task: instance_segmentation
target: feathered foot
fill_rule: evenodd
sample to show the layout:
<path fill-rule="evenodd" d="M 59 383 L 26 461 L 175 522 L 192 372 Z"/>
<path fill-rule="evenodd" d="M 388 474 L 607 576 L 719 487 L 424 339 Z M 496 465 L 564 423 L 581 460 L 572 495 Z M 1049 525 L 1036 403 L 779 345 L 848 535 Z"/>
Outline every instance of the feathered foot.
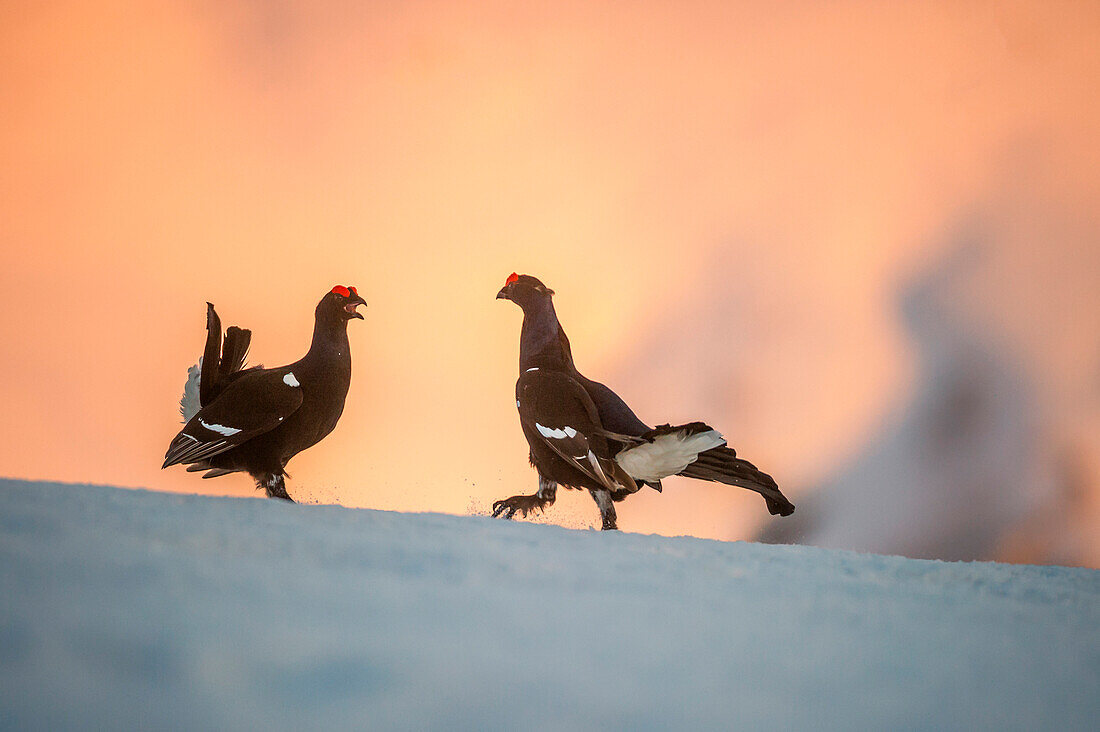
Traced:
<path fill-rule="evenodd" d="M 269 474 L 257 479 L 257 487 L 263 488 L 268 498 L 278 498 L 294 503 L 293 499 L 289 495 L 286 490 L 285 483 L 285 477 L 281 474 Z"/>
<path fill-rule="evenodd" d="M 618 530 L 616 511 L 613 504 L 612 494 L 608 491 L 604 490 L 596 490 L 588 489 L 591 495 L 597 504 L 600 511 L 602 524 L 602 530 Z"/>
<path fill-rule="evenodd" d="M 531 513 L 541 511 L 553 501 L 544 499 L 537 494 L 528 496 L 518 495 L 493 502 L 491 516 L 495 518 L 512 519 L 518 512 L 525 518 Z"/>
<path fill-rule="evenodd" d="M 535 495 L 529 496 L 519 495 L 494 502 L 491 515 L 496 518 L 512 519 L 518 511 L 525 518 L 531 513 L 543 510 L 554 503 L 556 495 L 557 484 L 539 475 L 539 490 Z"/>

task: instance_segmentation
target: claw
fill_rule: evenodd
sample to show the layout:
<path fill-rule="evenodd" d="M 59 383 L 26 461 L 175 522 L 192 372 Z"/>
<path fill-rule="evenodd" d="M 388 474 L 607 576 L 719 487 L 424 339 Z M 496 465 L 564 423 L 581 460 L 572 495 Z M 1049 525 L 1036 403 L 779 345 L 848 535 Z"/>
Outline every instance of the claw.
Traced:
<path fill-rule="evenodd" d="M 497 501 L 492 504 L 492 517 L 510 520 L 519 512 L 525 519 L 531 513 L 535 512 L 542 507 L 544 501 L 537 496 L 527 496 L 519 495 Z"/>

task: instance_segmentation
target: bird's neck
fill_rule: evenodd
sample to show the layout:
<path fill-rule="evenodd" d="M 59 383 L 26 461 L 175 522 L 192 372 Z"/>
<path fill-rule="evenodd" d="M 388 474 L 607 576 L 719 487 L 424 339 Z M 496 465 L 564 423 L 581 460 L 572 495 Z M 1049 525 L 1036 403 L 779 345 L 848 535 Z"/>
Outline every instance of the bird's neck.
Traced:
<path fill-rule="evenodd" d="M 303 360 L 329 360 L 335 358 L 350 361 L 350 346 L 347 334 L 347 320 L 336 322 L 319 317 L 316 321 L 310 349 Z"/>
<path fill-rule="evenodd" d="M 520 342 L 520 372 L 536 367 L 559 369 L 569 371 L 575 370 L 573 364 L 569 342 L 557 318 L 552 302 L 544 302 L 529 311 L 525 310 Z"/>

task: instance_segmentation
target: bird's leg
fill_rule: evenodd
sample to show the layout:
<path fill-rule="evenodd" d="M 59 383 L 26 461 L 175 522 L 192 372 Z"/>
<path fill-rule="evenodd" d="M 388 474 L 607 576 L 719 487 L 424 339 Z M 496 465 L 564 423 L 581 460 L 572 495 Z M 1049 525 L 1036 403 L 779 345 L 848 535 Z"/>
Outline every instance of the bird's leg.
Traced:
<path fill-rule="evenodd" d="M 535 511 L 544 509 L 555 502 L 557 484 L 540 476 L 539 481 L 539 491 L 533 496 L 518 495 L 494 502 L 492 509 L 492 517 L 498 517 L 511 520 L 518 511 L 524 517 Z"/>
<path fill-rule="evenodd" d="M 285 487 L 285 480 L 282 474 L 269 473 L 257 480 L 258 487 L 263 487 L 268 498 L 279 498 L 293 503 L 294 502 L 288 494 Z"/>
<path fill-rule="evenodd" d="M 602 523 L 602 530 L 617 530 L 617 518 L 610 492 L 606 490 L 596 490 L 588 489 L 596 503 L 600 511 Z"/>

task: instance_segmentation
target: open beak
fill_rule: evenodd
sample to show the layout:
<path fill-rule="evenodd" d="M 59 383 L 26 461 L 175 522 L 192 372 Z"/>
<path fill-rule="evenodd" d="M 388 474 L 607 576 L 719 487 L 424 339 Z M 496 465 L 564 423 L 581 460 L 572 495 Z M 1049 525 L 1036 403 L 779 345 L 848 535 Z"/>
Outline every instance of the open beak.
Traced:
<path fill-rule="evenodd" d="M 361 297 L 355 294 L 344 307 L 344 308 L 353 318 L 364 319 L 364 316 L 356 311 L 356 307 L 359 305 L 367 306 L 366 301 Z"/>

